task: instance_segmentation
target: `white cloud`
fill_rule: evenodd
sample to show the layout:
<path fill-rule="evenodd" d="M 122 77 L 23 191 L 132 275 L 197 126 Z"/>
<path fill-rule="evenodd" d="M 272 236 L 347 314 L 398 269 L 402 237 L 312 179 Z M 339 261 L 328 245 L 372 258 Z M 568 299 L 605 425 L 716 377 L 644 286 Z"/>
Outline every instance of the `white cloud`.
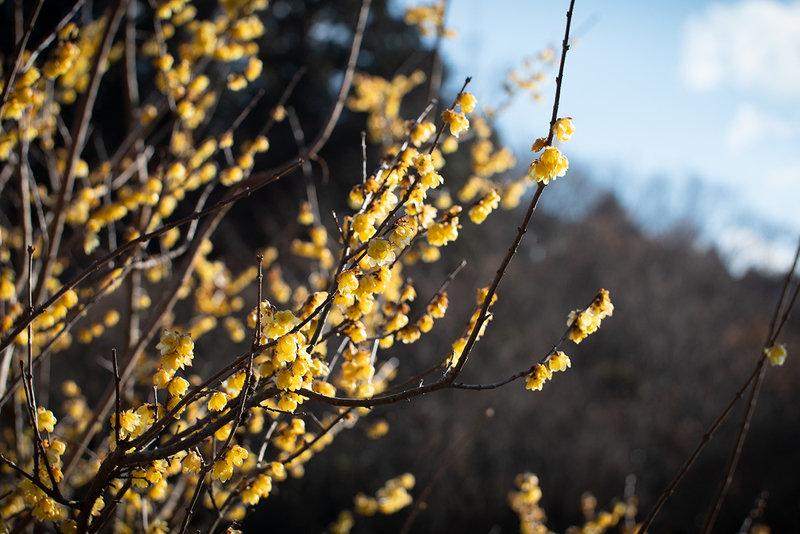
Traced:
<path fill-rule="evenodd" d="M 736 226 L 726 228 L 722 231 L 717 241 L 717 247 L 721 255 L 725 259 L 732 276 L 743 276 L 750 268 L 769 274 L 785 273 L 792 263 L 794 250 L 789 246 L 770 240 L 752 228 Z"/>
<path fill-rule="evenodd" d="M 684 25 L 681 71 L 682 77 L 689 87 L 699 90 L 710 90 L 725 85 L 731 85 L 742 90 L 766 91 L 771 95 L 800 97 L 800 2 L 782 3 L 772 0 L 744 0 L 736 3 L 711 3 L 703 14 L 689 16 Z"/>
<path fill-rule="evenodd" d="M 750 104 L 742 104 L 737 109 L 732 122 L 727 131 L 726 136 L 728 145 L 733 149 L 738 150 L 748 147 L 759 141 L 784 138 L 791 135 L 793 129 L 785 120 L 763 113 Z"/>

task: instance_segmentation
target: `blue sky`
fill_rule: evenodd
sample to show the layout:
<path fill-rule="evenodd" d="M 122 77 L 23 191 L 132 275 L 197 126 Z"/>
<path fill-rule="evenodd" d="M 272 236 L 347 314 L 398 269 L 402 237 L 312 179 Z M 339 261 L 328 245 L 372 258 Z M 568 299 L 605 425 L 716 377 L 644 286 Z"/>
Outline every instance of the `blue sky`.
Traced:
<path fill-rule="evenodd" d="M 681 214 L 700 224 L 703 238 L 725 253 L 734 272 L 752 266 L 775 271 L 788 266 L 800 232 L 800 1 L 756 0 L 717 1 L 577 0 L 573 22 L 575 40 L 568 55 L 560 116 L 572 116 L 578 131 L 563 149 L 571 162 L 587 171 L 601 186 L 614 189 L 631 206 L 656 190 Z M 568 2 L 450 0 L 445 24 L 458 30 L 458 37 L 445 43 L 442 51 L 452 72 L 451 84 L 454 92 L 468 74 L 474 78 L 470 89 L 482 103 L 497 104 L 501 97 L 500 85 L 508 72 L 548 46 L 560 47 Z M 526 149 L 536 137 L 545 135 L 554 90 L 553 73 L 542 87 L 542 104 L 522 94 L 498 124 L 502 136 L 520 161 L 529 159 Z M 417 3 L 404 0 L 397 6 Z"/>

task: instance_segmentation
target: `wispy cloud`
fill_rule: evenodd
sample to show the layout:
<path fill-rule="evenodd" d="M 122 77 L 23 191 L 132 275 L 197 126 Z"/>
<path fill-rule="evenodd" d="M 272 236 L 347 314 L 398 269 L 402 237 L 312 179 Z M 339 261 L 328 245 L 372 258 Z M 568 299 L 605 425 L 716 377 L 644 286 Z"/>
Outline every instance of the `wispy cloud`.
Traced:
<path fill-rule="evenodd" d="M 759 141 L 784 138 L 792 134 L 792 129 L 788 122 L 780 118 L 762 112 L 749 104 L 743 104 L 738 107 L 726 134 L 728 145 L 733 149 L 738 150 L 746 148 Z"/>
<path fill-rule="evenodd" d="M 684 27 L 681 75 L 689 87 L 699 90 L 710 90 L 725 86 L 732 86 L 744 91 L 753 90 L 778 96 L 800 98 L 800 2 L 784 3 L 773 0 L 746 0 L 734 3 L 711 3 L 704 13 L 690 16 L 686 21 Z"/>
<path fill-rule="evenodd" d="M 734 226 L 724 229 L 717 241 L 718 250 L 727 263 L 730 271 L 735 276 L 742 276 L 751 268 L 765 273 L 774 274 L 785 272 L 791 264 L 793 257 L 793 249 L 785 244 L 773 241 L 749 227 Z"/>

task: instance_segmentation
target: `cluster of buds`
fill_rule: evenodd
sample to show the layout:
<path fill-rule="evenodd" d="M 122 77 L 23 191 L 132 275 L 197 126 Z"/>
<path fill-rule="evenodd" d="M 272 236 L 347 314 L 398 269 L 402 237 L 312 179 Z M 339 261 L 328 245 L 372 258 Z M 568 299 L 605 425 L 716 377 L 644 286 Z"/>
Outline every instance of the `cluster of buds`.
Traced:
<path fill-rule="evenodd" d="M 384 486 L 377 491 L 374 498 L 368 497 L 362 493 L 360 493 L 354 498 L 356 514 L 364 516 L 371 516 L 378 512 L 387 515 L 393 514 L 412 503 L 413 500 L 407 491 L 414 487 L 416 481 L 412 473 L 406 473 L 398 477 L 388 480 Z"/>
<path fill-rule="evenodd" d="M 214 465 L 211 473 L 212 479 L 217 479 L 223 482 L 227 481 L 233 474 L 234 467 L 241 467 L 243 463 L 247 458 L 249 454 L 246 449 L 238 445 L 234 445 Z"/>
<path fill-rule="evenodd" d="M 542 496 L 542 491 L 538 484 L 539 480 L 535 474 L 531 473 L 525 473 L 516 476 L 515 484 L 519 491 L 508 492 L 508 501 L 509 505 L 519 517 L 520 521 L 520 531 L 524 534 L 532 534 L 547 533 L 548 531 L 544 524 L 547 520 L 544 510 L 539 506 L 539 502 Z"/>
<path fill-rule="evenodd" d="M 164 330 L 160 340 L 156 347 L 161 353 L 162 360 L 159 368 L 153 377 L 153 381 L 159 389 L 164 389 L 170 387 L 170 382 L 174 379 L 176 371 L 192 365 L 194 344 L 190 335 Z"/>
<path fill-rule="evenodd" d="M 465 113 L 471 113 L 476 106 L 477 100 L 470 92 L 462 92 L 459 96 L 457 102 L 461 109 L 461 112 L 457 112 L 452 109 L 447 109 L 442 112 L 442 118 L 445 124 L 449 125 L 451 134 L 458 139 L 460 133 L 469 129 L 469 120 L 466 118 Z"/>
<path fill-rule="evenodd" d="M 472 222 L 476 224 L 481 224 L 493 210 L 497 208 L 501 200 L 500 196 L 496 190 L 493 189 L 470 209 L 468 213 Z"/>
<path fill-rule="evenodd" d="M 545 381 L 552 378 L 552 373 L 558 371 L 564 371 L 571 366 L 571 362 L 568 356 L 561 351 L 557 351 L 548 358 L 546 364 L 537 364 L 527 378 L 526 385 L 526 389 L 540 391 Z"/>
<path fill-rule="evenodd" d="M 581 342 L 587 336 L 595 332 L 600 326 L 602 319 L 613 314 L 614 307 L 610 300 L 608 291 L 604 289 L 600 290 L 590 306 L 584 310 L 574 310 L 568 315 L 567 326 L 571 327 L 568 337 L 577 344 Z"/>
<path fill-rule="evenodd" d="M 548 138 L 539 138 L 534 143 L 532 147 L 531 152 L 537 153 L 543 151 L 540 157 L 535 160 L 530 166 L 529 171 L 530 178 L 537 182 L 542 182 L 548 185 L 550 178 L 554 179 L 565 175 L 569 165 L 567 158 L 555 147 L 547 144 Z M 553 134 L 559 141 L 564 142 L 570 139 L 575 130 L 570 117 L 557 120 L 553 127 Z"/>

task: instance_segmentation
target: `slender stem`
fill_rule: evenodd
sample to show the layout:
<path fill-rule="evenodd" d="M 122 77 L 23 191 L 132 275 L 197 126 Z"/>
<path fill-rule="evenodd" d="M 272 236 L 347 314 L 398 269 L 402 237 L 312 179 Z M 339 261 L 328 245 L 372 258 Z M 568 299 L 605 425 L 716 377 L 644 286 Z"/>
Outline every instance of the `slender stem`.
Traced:
<path fill-rule="evenodd" d="M 33 31 L 35 23 L 45 0 L 39 0 L 31 14 L 24 34 L 16 43 L 15 56 L 16 58 L 11 71 L 6 78 L 5 84 L 0 101 L 0 114 L 7 102 L 14 84 L 17 75 L 21 69 L 27 43 Z M 18 19 L 22 14 L 20 8 Z"/>
<path fill-rule="evenodd" d="M 753 413 L 757 402 L 761 384 L 764 378 L 766 369 L 763 365 L 763 357 L 759 362 L 761 368 L 748 400 L 747 406 L 743 415 L 724 471 L 718 489 L 706 515 L 701 532 L 703 534 L 710 534 L 732 481 L 750 425 Z M 776 326 L 778 326 L 777 321 L 784 303 L 789 296 L 789 288 L 794 271 L 800 258 L 800 244 L 799 244 L 791 267 L 788 271 L 780 297 L 774 311 L 764 348 L 770 347 L 777 338 Z M 792 300 L 786 311 L 788 313 L 791 308 Z"/>
<path fill-rule="evenodd" d="M 649 512 L 638 531 L 645 532 L 659 512 L 668 498 L 673 494 L 677 486 L 691 467 L 694 461 L 711 438 L 717 429 L 727 417 L 737 402 L 743 397 L 744 393 L 753 381 L 757 380 L 761 373 L 767 355 L 763 353 L 756 363 L 755 368 L 743 385 L 734 395 L 732 399 L 703 436 L 698 444 L 670 483 L 663 491 L 661 496 Z M 781 330 L 796 299 L 800 285 L 798 285 L 783 315 L 782 320 L 768 338 L 774 341 Z M 784 294 L 788 285 L 788 278 L 778 302 L 777 306 L 780 307 L 784 300 Z M 746 432 L 742 430 L 737 437 L 737 442 L 744 439 Z M 729 468 L 735 469 L 734 462 L 729 462 Z M 724 497 L 724 490 L 718 493 L 720 497 Z M 792 265 L 790 273 L 794 271 L 796 265 Z M 799 251 L 795 258 L 800 257 Z M 779 316 L 776 312 L 775 317 Z M 716 508 L 716 499 L 714 505 Z"/>
<path fill-rule="evenodd" d="M 112 357 L 114 374 L 115 384 L 115 400 L 116 404 L 115 411 L 115 437 L 116 443 L 118 446 L 121 438 L 120 433 L 120 423 L 121 425 L 120 416 L 121 411 L 120 388 L 120 380 L 118 363 L 116 349 L 112 349 Z"/>
<path fill-rule="evenodd" d="M 350 89 L 361 45 L 365 27 L 367 22 L 371 0 L 363 0 L 350 52 L 347 68 L 344 75 L 337 100 L 325 126 L 311 144 L 307 153 L 301 155 L 305 159 L 312 159 L 325 144 L 330 137 L 341 113 L 343 109 L 346 97 Z"/>

